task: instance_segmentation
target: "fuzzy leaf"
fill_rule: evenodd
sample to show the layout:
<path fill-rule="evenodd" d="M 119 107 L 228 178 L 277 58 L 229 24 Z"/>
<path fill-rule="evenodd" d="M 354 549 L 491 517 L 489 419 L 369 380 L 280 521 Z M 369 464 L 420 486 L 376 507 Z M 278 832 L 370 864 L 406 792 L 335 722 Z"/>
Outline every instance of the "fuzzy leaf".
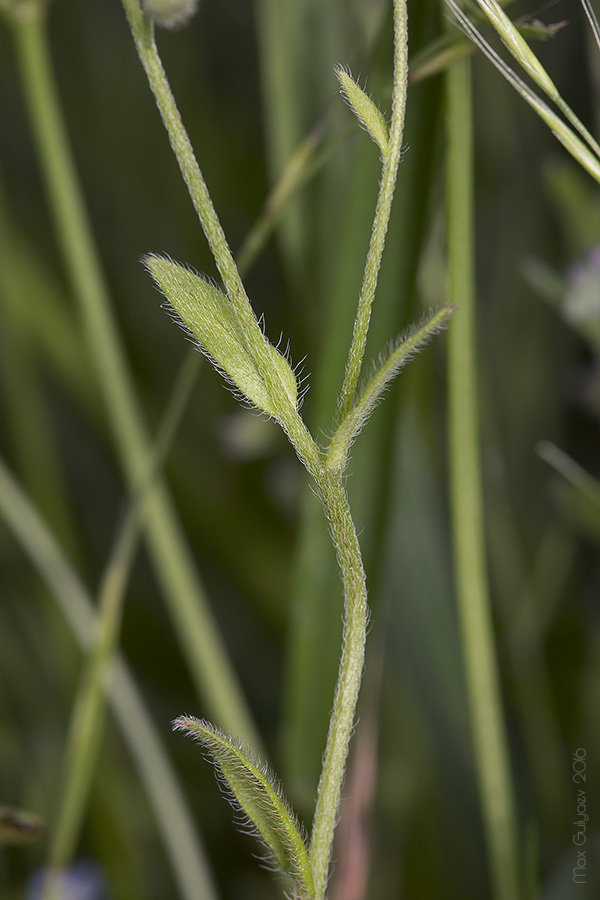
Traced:
<path fill-rule="evenodd" d="M 383 115 L 372 99 L 363 90 L 343 67 L 335 67 L 335 73 L 342 87 L 342 91 L 351 107 L 374 141 L 378 144 L 383 158 L 387 155 L 389 136 L 388 128 Z"/>
<path fill-rule="evenodd" d="M 312 873 L 305 842 L 295 818 L 277 780 L 266 766 L 260 764 L 242 744 L 221 732 L 208 722 L 189 716 L 181 716 L 173 723 L 175 730 L 180 730 L 197 740 L 210 755 L 235 804 L 247 817 L 258 837 L 263 841 L 279 868 L 293 879 L 297 897 L 308 900 L 314 896 Z"/>
<path fill-rule="evenodd" d="M 443 327 L 455 309 L 450 305 L 437 311 L 409 330 L 391 345 L 387 352 L 382 355 L 370 379 L 365 385 L 349 412 L 337 425 L 326 454 L 326 463 L 329 468 L 336 471 L 344 471 L 350 448 L 390 383 L 409 360 Z"/>
<path fill-rule="evenodd" d="M 276 418 L 284 405 L 297 406 L 297 382 L 289 363 L 268 341 L 260 329 L 258 322 L 252 335 L 246 334 L 228 297 L 215 285 L 190 269 L 163 257 L 148 254 L 144 261 L 152 276 L 185 327 L 197 340 L 201 348 L 239 391 L 257 408 Z"/>

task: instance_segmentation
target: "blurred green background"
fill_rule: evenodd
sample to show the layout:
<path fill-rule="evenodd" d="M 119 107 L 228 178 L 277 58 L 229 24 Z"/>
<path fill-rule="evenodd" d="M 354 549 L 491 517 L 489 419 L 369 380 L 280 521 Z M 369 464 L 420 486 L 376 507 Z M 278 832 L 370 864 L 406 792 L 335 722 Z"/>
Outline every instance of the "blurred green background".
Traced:
<path fill-rule="evenodd" d="M 474 57 L 479 388 L 489 567 L 506 719 L 520 816 L 521 852 L 537 896 L 555 900 L 599 896 L 599 863 L 584 886 L 573 884 L 574 751 L 586 748 L 589 802 L 588 858 L 598 857 L 600 726 L 600 514 L 594 496 L 574 486 L 540 455 L 540 442 L 551 442 L 594 477 L 600 478 L 600 333 L 599 190 L 485 60 Z M 159 51 L 232 249 L 240 249 L 291 154 L 310 133 L 316 142 L 301 190 L 287 203 L 246 277 L 248 292 L 273 341 L 281 334 L 309 378 L 303 413 L 314 434 L 326 434 L 333 414 L 360 285 L 379 176 L 378 152 L 338 96 L 332 64 L 347 63 L 389 115 L 391 7 L 385 0 L 201 1 L 199 13 L 186 30 L 159 34 Z M 374 781 L 344 791 L 362 804 L 369 862 L 368 898 L 487 898 L 490 894 L 465 700 L 452 581 L 447 486 L 444 336 L 405 371 L 354 448 L 348 487 L 365 557 L 372 615 L 365 680 L 349 778 L 374 767 Z M 305 824 L 310 824 L 338 661 L 341 628 L 341 585 L 319 506 L 290 447 L 275 425 L 240 407 L 204 362 L 164 469 L 197 570 L 270 759 Z M 12 28 L 0 29 L 0 389 L 0 453 L 94 595 L 127 503 L 128 491 L 76 299 L 67 275 L 33 144 Z M 48 11 L 48 38 L 66 125 L 119 329 L 148 431 L 156 434 L 188 343 L 170 321 L 139 259 L 148 251 L 163 252 L 214 277 L 216 271 L 166 139 L 118 0 L 54 0 Z M 82 654 L 58 606 L 3 518 L 0 524 L 0 803 L 29 809 L 54 822 L 61 762 Z M 121 646 L 183 787 L 224 898 L 276 897 L 279 889 L 251 856 L 257 846 L 237 830 L 199 751 L 170 730 L 170 720 L 184 712 L 215 717 L 195 688 L 147 546 L 142 542 L 126 595 Z M 410 86 L 404 152 L 369 341 L 370 357 L 426 308 L 444 303 L 442 75 Z M 178 895 L 153 813 L 119 730 L 110 715 L 78 855 L 101 863 L 113 900 L 157 900 Z M 542 13 L 515 2 L 513 17 L 530 12 L 568 25 L 536 50 L 564 96 L 593 132 L 597 122 L 600 58 L 575 0 L 562 0 Z M 25 881 L 45 859 L 46 842 L 0 850 L 0 897 L 25 897 Z M 445 28 L 439 0 L 409 2 L 410 56 L 431 46 Z M 338 897 L 341 862 L 332 875 L 332 896 Z M 584 294 L 584 314 L 571 311 Z M 340 831 L 339 860 L 348 846 Z"/>

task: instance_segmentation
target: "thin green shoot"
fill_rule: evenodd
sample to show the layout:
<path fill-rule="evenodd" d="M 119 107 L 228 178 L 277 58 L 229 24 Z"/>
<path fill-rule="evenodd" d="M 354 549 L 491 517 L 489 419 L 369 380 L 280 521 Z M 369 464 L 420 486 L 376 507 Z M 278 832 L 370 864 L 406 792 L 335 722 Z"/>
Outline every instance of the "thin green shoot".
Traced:
<path fill-rule="evenodd" d="M 186 900 L 216 900 L 217 896 L 209 866 L 186 801 L 160 737 L 124 659 L 118 652 L 113 660 L 111 673 L 105 684 L 111 707 L 147 794 L 182 897 Z M 67 623 L 82 651 L 86 651 L 98 630 L 98 624 L 93 601 L 49 530 L 4 463 L 0 459 L 0 513 L 46 584 L 57 607 Z"/>

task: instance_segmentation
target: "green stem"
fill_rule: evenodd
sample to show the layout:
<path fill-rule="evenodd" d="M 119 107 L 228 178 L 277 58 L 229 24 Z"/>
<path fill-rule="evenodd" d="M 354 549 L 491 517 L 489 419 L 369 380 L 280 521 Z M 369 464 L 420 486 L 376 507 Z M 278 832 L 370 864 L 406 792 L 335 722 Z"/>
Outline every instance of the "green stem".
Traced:
<path fill-rule="evenodd" d="M 148 80 L 182 175 L 218 268 L 226 291 L 242 323 L 246 325 L 247 336 L 251 336 L 256 328 L 255 318 L 240 275 L 215 209 L 176 104 L 156 46 L 153 21 L 142 13 L 138 0 L 123 0 L 123 4 L 131 29 L 137 51 Z"/>
<path fill-rule="evenodd" d="M 105 683 L 119 638 L 125 591 L 138 540 L 139 512 L 136 505 L 127 517 L 112 558 L 109 562 L 99 595 L 97 628 L 88 657 L 84 660 L 84 668 L 75 699 L 63 764 L 63 786 L 60 793 L 60 806 L 50 845 L 47 876 L 41 900 L 60 900 L 62 895 L 60 885 L 63 871 L 74 857 L 100 752 L 105 720 Z"/>
<path fill-rule="evenodd" d="M 461 309 L 449 329 L 449 433 L 451 506 L 454 541 L 454 564 L 464 662 L 478 779 L 495 896 L 496 900 L 518 900 L 519 884 L 516 817 L 503 715 L 485 560 L 484 524 L 477 402 L 477 370 L 475 356 L 475 325 L 473 251 L 473 167 L 470 62 L 465 60 L 453 65 L 447 72 L 447 196 L 448 300 Z"/>
<path fill-rule="evenodd" d="M 348 357 L 344 381 L 339 400 L 339 419 L 343 418 L 351 408 L 361 370 L 366 344 L 372 305 L 376 288 L 390 215 L 400 157 L 405 114 L 408 72 L 407 0 L 394 0 L 394 68 L 391 117 L 388 149 L 385 157 L 368 253 L 365 267 L 350 351 Z"/>
<path fill-rule="evenodd" d="M 150 441 L 145 429 L 116 325 L 111 313 L 109 296 L 104 281 L 67 141 L 46 42 L 43 17 L 37 16 L 13 23 L 30 117 L 65 263 L 81 310 L 91 355 L 105 399 L 106 407 L 130 486 L 136 487 L 144 477 L 150 453 Z M 158 479 L 148 496 L 146 526 L 157 573 L 170 606 L 170 612 L 199 695 L 205 698 L 211 715 L 223 729 L 239 735 L 257 747 L 260 741 L 198 579 L 194 564 L 166 487 Z"/>
<path fill-rule="evenodd" d="M 323 900 L 327 882 L 327 874 L 347 756 L 363 669 L 368 615 L 366 584 L 360 549 L 341 477 L 324 472 L 317 481 L 336 548 L 344 586 L 345 614 L 342 655 L 319 787 L 311 837 L 310 858 L 313 874 L 316 900 Z"/>
<path fill-rule="evenodd" d="M 239 271 L 228 244 L 184 126 L 156 47 L 153 24 L 141 11 L 137 0 L 122 0 L 129 21 L 137 51 L 145 71 L 178 164 L 229 297 L 245 328 L 245 336 L 250 339 L 256 328 L 256 319 L 247 296 Z M 298 413 L 283 414 L 280 421 L 306 468 L 316 477 L 321 465 L 321 454 Z"/>

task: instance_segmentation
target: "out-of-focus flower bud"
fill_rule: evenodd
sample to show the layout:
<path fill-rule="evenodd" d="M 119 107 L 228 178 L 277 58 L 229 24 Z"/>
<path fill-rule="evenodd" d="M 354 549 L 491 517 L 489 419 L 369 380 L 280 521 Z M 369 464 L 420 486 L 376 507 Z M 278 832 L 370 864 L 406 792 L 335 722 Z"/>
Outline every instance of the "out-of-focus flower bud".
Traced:
<path fill-rule="evenodd" d="M 181 27 L 186 24 L 191 17 L 196 13 L 198 6 L 198 0 L 141 0 L 141 4 L 145 13 L 153 19 L 156 24 L 162 27 L 170 29 L 175 29 Z"/>

